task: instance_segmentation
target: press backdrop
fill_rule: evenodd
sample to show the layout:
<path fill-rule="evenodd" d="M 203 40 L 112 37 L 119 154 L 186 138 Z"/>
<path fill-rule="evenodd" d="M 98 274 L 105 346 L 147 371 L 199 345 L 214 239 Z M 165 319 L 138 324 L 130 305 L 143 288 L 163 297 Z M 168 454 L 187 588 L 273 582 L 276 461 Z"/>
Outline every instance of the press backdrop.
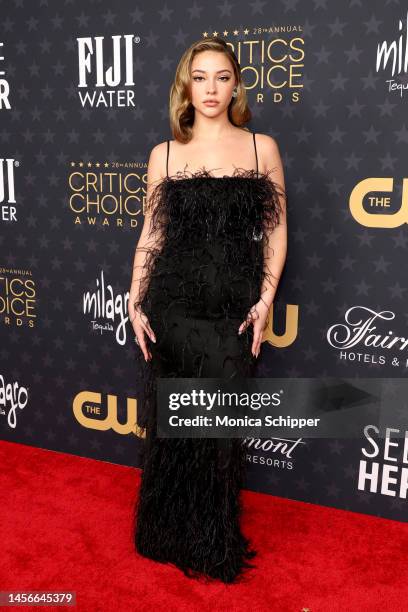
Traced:
<path fill-rule="evenodd" d="M 0 59 L 0 418 L 2 439 L 132 466 L 140 466 L 143 437 L 132 425 L 140 391 L 140 373 L 136 366 L 132 328 L 126 314 L 134 251 L 143 221 L 147 159 L 152 146 L 171 137 L 168 118 L 168 94 L 179 58 L 190 43 L 217 32 L 234 48 L 240 62 L 253 116 L 249 129 L 271 135 L 278 141 L 284 166 L 288 201 L 288 258 L 273 307 L 271 323 L 259 360 L 258 377 L 363 377 L 404 378 L 407 373 L 407 235 L 408 189 L 406 170 L 408 131 L 406 114 L 408 54 L 406 5 L 398 1 L 299 2 L 177 3 L 124 1 L 16 2 L 1 0 Z M 403 439 L 385 428 L 397 429 L 404 436 L 407 395 L 397 393 L 386 408 L 381 431 L 362 428 L 360 439 L 294 439 L 270 441 L 267 450 L 248 448 L 248 488 L 271 494 L 406 521 L 407 454 Z"/>

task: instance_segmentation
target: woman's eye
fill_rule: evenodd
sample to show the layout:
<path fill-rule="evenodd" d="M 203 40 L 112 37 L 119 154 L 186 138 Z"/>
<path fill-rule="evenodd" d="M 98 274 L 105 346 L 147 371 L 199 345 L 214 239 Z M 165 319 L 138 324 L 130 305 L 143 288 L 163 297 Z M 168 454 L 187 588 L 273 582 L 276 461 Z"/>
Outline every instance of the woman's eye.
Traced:
<path fill-rule="evenodd" d="M 195 81 L 198 81 L 203 79 L 204 78 L 200 76 L 197 76 L 193 77 L 194 82 Z M 227 76 L 222 76 L 219 78 L 225 81 L 227 81 L 231 78 Z"/>

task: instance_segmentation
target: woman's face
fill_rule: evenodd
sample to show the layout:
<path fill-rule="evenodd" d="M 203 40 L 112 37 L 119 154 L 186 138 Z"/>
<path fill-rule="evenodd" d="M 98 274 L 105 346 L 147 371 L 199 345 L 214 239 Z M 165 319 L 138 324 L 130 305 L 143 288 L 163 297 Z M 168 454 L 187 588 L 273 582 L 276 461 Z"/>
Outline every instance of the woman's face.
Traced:
<path fill-rule="evenodd" d="M 233 90 L 236 84 L 236 81 L 232 64 L 225 53 L 207 50 L 199 53 L 194 57 L 191 67 L 191 101 L 196 110 L 207 116 L 215 116 L 225 111 L 228 107 L 231 101 Z M 207 100 L 212 100 L 216 102 L 214 105 L 206 104 Z"/>

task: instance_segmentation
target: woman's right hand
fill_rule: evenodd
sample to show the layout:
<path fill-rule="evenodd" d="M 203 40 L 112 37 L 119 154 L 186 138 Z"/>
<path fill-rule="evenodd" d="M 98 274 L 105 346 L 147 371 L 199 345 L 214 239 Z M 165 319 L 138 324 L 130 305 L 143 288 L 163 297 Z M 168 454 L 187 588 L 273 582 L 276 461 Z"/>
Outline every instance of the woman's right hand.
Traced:
<path fill-rule="evenodd" d="M 142 310 L 140 306 L 135 306 L 133 301 L 129 300 L 128 311 L 130 320 L 132 324 L 138 344 L 143 353 L 146 362 L 152 358 L 152 356 L 146 344 L 146 340 L 145 333 L 150 338 L 152 342 L 156 342 L 156 337 L 150 325 L 147 315 Z"/>

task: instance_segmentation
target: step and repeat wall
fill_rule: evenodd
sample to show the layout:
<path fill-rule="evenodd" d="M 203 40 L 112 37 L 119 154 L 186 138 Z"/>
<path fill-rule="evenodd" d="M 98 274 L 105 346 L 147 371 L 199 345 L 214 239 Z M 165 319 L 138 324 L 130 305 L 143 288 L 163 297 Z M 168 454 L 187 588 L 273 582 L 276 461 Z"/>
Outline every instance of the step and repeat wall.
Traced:
<path fill-rule="evenodd" d="M 153 146 L 172 136 L 169 130 L 168 97 L 178 60 L 192 42 L 216 34 L 225 39 L 238 55 L 253 117 L 248 129 L 273 136 L 278 142 L 284 166 L 288 203 L 288 254 L 257 368 L 257 377 L 356 378 L 403 379 L 407 374 L 407 221 L 408 191 L 407 166 L 408 124 L 406 112 L 408 77 L 407 7 L 401 2 L 331 1 L 217 4 L 109 2 L 0 2 L 0 410 L 1 438 L 7 440 L 131 466 L 141 466 L 144 437 L 134 425 L 141 388 L 140 362 L 127 310 L 134 252 L 143 223 L 148 155 Z M 381 428 L 368 420 L 357 439 L 272 438 L 247 444 L 248 471 L 247 488 L 279 496 L 405 521 L 408 443 L 404 433 L 406 394 L 395 393 L 381 418 Z"/>

